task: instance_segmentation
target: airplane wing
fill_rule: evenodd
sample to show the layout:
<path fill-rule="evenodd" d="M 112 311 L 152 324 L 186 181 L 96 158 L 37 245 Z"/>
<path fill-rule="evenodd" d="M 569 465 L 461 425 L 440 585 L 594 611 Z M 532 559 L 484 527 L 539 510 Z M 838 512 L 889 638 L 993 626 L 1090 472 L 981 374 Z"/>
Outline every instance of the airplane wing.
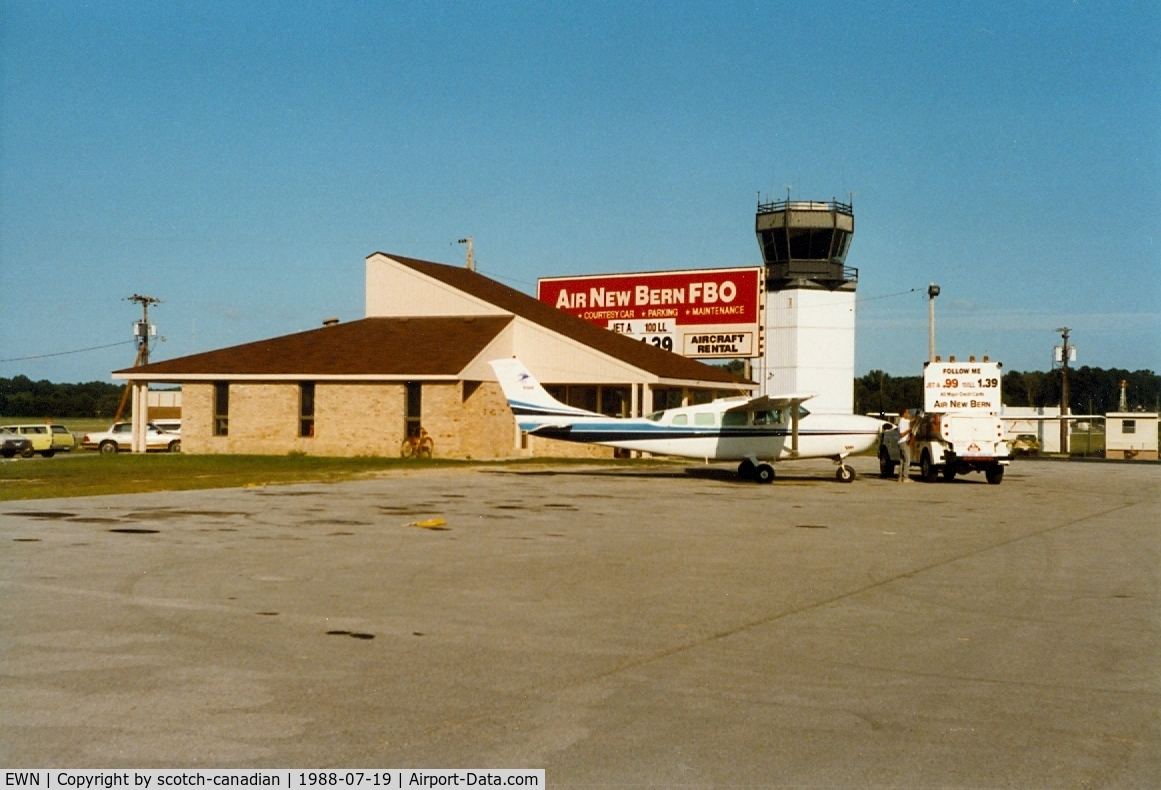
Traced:
<path fill-rule="evenodd" d="M 762 411 L 782 409 L 799 404 L 816 396 L 815 392 L 803 392 L 799 393 L 793 393 L 766 395 L 757 396 L 744 401 L 740 401 L 735 405 L 731 406 L 727 411 Z"/>

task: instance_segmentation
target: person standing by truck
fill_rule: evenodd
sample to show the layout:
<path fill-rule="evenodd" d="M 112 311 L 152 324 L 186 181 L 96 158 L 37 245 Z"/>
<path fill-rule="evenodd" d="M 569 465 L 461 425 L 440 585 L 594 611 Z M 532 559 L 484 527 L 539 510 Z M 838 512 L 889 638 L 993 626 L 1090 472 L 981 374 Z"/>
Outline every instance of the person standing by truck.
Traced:
<path fill-rule="evenodd" d="M 911 459 L 911 429 L 910 410 L 905 408 L 900 417 L 897 427 L 899 435 L 898 444 L 900 460 L 898 483 L 911 482 L 909 474 Z"/>

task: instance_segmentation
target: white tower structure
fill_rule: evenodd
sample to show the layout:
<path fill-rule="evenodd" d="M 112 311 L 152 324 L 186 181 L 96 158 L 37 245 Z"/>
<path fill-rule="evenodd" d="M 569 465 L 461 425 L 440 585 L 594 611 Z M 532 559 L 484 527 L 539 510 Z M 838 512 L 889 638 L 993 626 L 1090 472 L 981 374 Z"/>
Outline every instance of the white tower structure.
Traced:
<path fill-rule="evenodd" d="M 788 200 L 757 205 L 756 231 L 766 270 L 765 354 L 754 373 L 764 393 L 815 392 L 819 395 L 807 403 L 811 412 L 849 414 L 854 411 L 855 293 L 859 271 L 844 264 L 854 230 L 853 206 L 844 203 Z"/>

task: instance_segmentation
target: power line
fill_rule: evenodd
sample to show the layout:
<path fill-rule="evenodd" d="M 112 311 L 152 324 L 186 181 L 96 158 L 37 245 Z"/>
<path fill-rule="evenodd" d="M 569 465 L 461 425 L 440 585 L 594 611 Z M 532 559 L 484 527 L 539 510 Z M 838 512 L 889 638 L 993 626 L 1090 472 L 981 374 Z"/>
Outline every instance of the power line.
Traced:
<path fill-rule="evenodd" d="M 47 354 L 35 355 L 5 359 L 0 359 L 0 363 L 38 359 L 74 354 L 134 343 L 136 340 L 128 340 L 119 342 L 74 350 Z"/>

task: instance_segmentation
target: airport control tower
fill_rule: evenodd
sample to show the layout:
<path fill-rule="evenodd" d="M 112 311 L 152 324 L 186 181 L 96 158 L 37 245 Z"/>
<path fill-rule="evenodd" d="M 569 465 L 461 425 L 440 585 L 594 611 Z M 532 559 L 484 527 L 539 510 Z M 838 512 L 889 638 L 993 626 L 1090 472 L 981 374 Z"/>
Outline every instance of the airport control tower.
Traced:
<path fill-rule="evenodd" d="M 764 393 L 817 392 L 818 396 L 805 404 L 812 413 L 853 413 L 855 298 L 858 270 L 844 265 L 854 231 L 853 206 L 839 202 L 783 201 L 758 204 L 756 216 L 756 231 L 766 271 L 765 355 L 753 371 Z"/>

